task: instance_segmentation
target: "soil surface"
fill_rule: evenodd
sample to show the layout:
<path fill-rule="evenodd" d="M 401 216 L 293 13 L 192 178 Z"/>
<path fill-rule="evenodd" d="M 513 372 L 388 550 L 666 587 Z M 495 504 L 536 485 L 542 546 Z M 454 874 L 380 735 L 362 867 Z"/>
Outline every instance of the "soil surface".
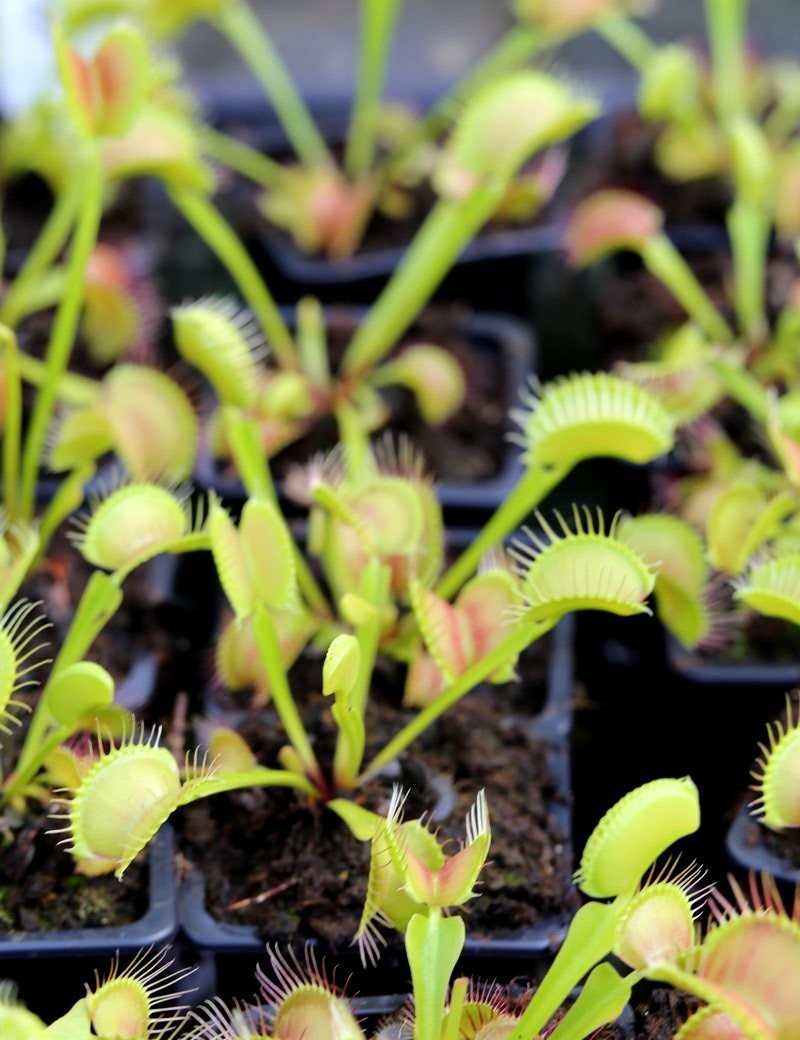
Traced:
<path fill-rule="evenodd" d="M 390 251 L 404 252 L 440 197 L 427 178 L 403 189 L 406 213 L 392 217 L 376 209 L 371 215 L 354 256 L 360 258 Z M 246 238 L 267 239 L 274 249 L 292 253 L 309 261 L 326 262 L 327 253 L 304 254 L 296 244 L 289 233 L 267 221 L 258 202 L 263 190 L 228 170 L 222 169 L 219 176 L 223 191 L 221 205 L 232 212 L 240 234 Z M 284 148 L 270 147 L 263 130 L 257 125 L 239 122 L 222 127 L 225 133 L 269 154 L 271 159 L 285 165 L 296 161 Z M 551 199 L 533 216 L 517 220 L 500 217 L 490 220 L 476 237 L 486 236 L 498 231 L 506 231 L 540 225 L 551 219 L 554 206 Z M 333 151 L 341 158 L 343 146 L 334 129 L 325 134 L 333 143 Z M 532 170 L 541 166 L 541 157 L 536 157 L 525 169 Z M 346 266 L 348 257 L 341 262 Z"/>
<path fill-rule="evenodd" d="M 0 932 L 109 927 L 116 927 L 133 922 L 145 916 L 149 903 L 147 856 L 140 857 L 126 872 L 123 883 L 111 875 L 88 878 L 75 873 L 73 859 L 57 844 L 63 836 L 47 833 L 58 824 L 50 817 L 46 806 L 32 806 L 27 810 L 23 821 L 10 809 L 0 816 Z"/>
<path fill-rule="evenodd" d="M 500 473 L 507 459 L 508 447 L 505 438 L 509 425 L 508 412 L 513 402 L 507 398 L 507 373 L 497 345 L 477 338 L 470 341 L 458 327 L 464 323 L 464 313 L 455 308 L 432 310 L 424 315 L 393 353 L 412 343 L 434 343 L 449 350 L 460 364 L 466 377 L 467 393 L 463 405 L 453 417 L 439 426 L 431 427 L 421 417 L 412 393 L 400 387 L 388 387 L 383 395 L 391 415 L 385 429 L 397 434 L 405 434 L 420 450 L 429 472 L 438 480 L 484 481 Z M 319 420 L 306 435 L 276 455 L 272 461 L 272 471 L 281 481 L 292 466 L 306 462 L 317 452 L 330 450 L 338 441 L 336 422 L 329 416 Z M 334 309 L 328 324 L 329 353 L 334 371 L 357 325 L 357 316 L 348 309 Z M 223 463 L 214 467 L 222 479 L 232 479 L 232 467 Z"/>
<path fill-rule="evenodd" d="M 634 1010 L 634 1035 L 637 1040 L 670 1040 L 687 1019 L 699 1008 L 700 1002 L 694 997 L 675 989 L 657 988 L 647 998 L 636 1003 Z"/>
<path fill-rule="evenodd" d="M 464 835 L 464 818 L 479 789 L 486 788 L 492 829 L 491 861 L 481 874 L 480 897 L 466 906 L 468 937 L 475 939 L 544 923 L 553 913 L 575 907 L 570 880 L 569 836 L 554 829 L 550 806 L 565 793 L 555 789 L 546 761 L 547 745 L 536 738 L 533 724 L 544 698 L 544 662 L 538 647 L 522 667 L 524 681 L 498 688 L 485 687 L 473 692 L 429 730 L 402 756 L 396 774 L 379 778 L 358 791 L 357 801 L 376 811 L 386 810 L 393 782 L 410 791 L 405 817 L 411 819 L 433 810 L 431 824 L 453 853 Z M 355 841 L 339 817 L 287 790 L 266 789 L 221 795 L 187 807 L 177 818 L 185 857 L 203 872 L 211 913 L 226 922 L 251 925 L 274 941 L 320 937 L 333 953 L 348 946 L 358 926 L 365 894 L 369 845 Z M 328 705 L 319 694 L 321 660 L 306 665 L 302 658 L 291 677 L 321 763 L 330 762 L 335 734 Z M 399 706 L 399 677 L 393 668 L 378 671 L 367 711 L 368 760 L 411 715 Z M 246 712 L 238 727 L 262 764 L 274 764 L 277 750 L 285 741 L 273 711 Z"/>

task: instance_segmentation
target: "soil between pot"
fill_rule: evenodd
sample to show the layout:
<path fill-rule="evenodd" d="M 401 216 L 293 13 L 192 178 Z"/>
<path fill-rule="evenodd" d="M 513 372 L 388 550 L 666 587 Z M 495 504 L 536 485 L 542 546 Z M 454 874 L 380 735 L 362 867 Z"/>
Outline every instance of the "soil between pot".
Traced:
<path fill-rule="evenodd" d="M 123 884 L 111 875 L 93 878 L 76 874 L 71 856 L 57 844 L 63 836 L 47 833 L 58 824 L 48 815 L 47 807 L 41 806 L 26 812 L 24 825 L 12 832 L 7 829 L 10 820 L 8 812 L 0 820 L 0 840 L 4 844 L 0 860 L 0 932 L 37 932 L 81 928 L 116 928 L 137 921 L 146 914 L 149 903 L 147 859 L 136 861 L 126 873 Z"/>
<path fill-rule="evenodd" d="M 439 481 L 486 481 L 501 472 L 507 456 L 506 433 L 508 426 L 508 411 L 514 401 L 509 384 L 508 361 L 484 333 L 469 337 L 469 314 L 459 308 L 428 310 L 403 338 L 393 355 L 412 343 L 433 343 L 448 350 L 463 368 L 467 386 L 466 400 L 457 413 L 443 424 L 433 427 L 423 422 L 412 393 L 400 387 L 389 387 L 383 394 L 390 416 L 386 429 L 397 435 L 407 435 L 420 450 L 428 468 Z M 277 453 L 271 461 L 272 471 L 279 483 L 293 466 L 306 462 L 317 452 L 331 450 L 338 440 L 337 426 L 332 416 L 324 416 L 300 439 Z M 328 352 L 334 372 L 363 315 L 349 307 L 331 307 L 327 313 Z M 211 474 L 225 485 L 236 479 L 229 463 L 219 460 L 211 463 Z"/>
<path fill-rule="evenodd" d="M 483 872 L 479 898 L 466 906 L 468 937 L 510 933 L 576 907 L 570 881 L 569 834 L 553 831 L 548 804 L 564 796 L 547 772 L 547 741 L 536 740 L 530 731 L 544 697 L 544 663 L 540 646 L 534 648 L 522 668 L 525 681 L 496 689 L 482 686 L 431 728 L 401 760 L 397 775 L 378 778 L 358 792 L 358 801 L 377 811 L 385 810 L 394 782 L 410 790 L 406 818 L 414 818 L 438 805 L 443 818 L 433 821 L 441 838 L 452 839 L 451 852 L 464 834 L 464 818 L 480 788 L 486 788 L 493 838 L 490 862 Z M 251 925 L 272 941 L 300 941 L 316 937 L 334 955 L 348 948 L 359 922 L 365 894 L 369 845 L 355 841 L 338 817 L 285 790 L 264 790 L 223 795 L 186 807 L 177 819 L 184 856 L 203 873 L 211 914 L 226 922 Z M 367 712 L 368 758 L 410 715 L 399 707 L 398 676 L 380 672 Z M 335 735 L 328 707 L 319 695 L 320 661 L 313 663 L 307 679 L 292 674 L 296 686 L 311 693 L 302 711 L 316 737 L 316 748 L 323 763 L 329 761 Z M 284 741 L 271 711 L 246 716 L 240 729 L 262 763 L 269 764 Z M 398 937 L 389 934 L 388 942 L 399 949 Z"/>

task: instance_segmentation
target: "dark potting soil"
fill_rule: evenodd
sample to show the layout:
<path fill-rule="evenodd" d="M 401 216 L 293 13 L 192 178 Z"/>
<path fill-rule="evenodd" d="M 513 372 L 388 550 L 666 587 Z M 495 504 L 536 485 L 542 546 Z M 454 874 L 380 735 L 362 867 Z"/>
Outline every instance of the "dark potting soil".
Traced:
<path fill-rule="evenodd" d="M 623 188 L 644 194 L 664 210 L 667 226 L 705 226 L 724 227 L 726 209 L 730 201 L 730 191 L 724 178 L 714 175 L 683 182 L 670 179 L 655 162 L 655 149 L 660 127 L 643 121 L 634 110 L 612 114 L 600 122 L 603 132 L 591 135 L 591 169 L 600 172 L 589 185 L 590 192 L 608 187 Z"/>
<path fill-rule="evenodd" d="M 506 375 L 499 350 L 483 349 L 468 340 L 458 326 L 465 316 L 458 308 L 446 309 L 434 309 L 425 313 L 393 353 L 412 343 L 434 343 L 449 350 L 461 365 L 466 377 L 467 393 L 463 405 L 453 417 L 439 426 L 431 427 L 422 420 L 412 392 L 399 387 L 389 387 L 382 393 L 391 413 L 386 429 L 396 434 L 405 434 L 420 450 L 428 470 L 437 480 L 482 481 L 496 476 L 502 469 L 507 451 L 508 410 L 514 402 L 507 400 Z M 280 481 L 293 466 L 306 462 L 317 452 L 330 450 L 338 441 L 338 430 L 333 417 L 326 416 L 315 423 L 308 433 L 276 455 L 272 462 L 273 473 Z M 358 318 L 350 309 L 332 309 L 328 325 L 329 353 L 334 371 L 357 326 Z M 217 469 L 223 477 L 231 477 L 230 467 L 222 461 Z"/>
<path fill-rule="evenodd" d="M 85 877 L 75 872 L 72 857 L 57 843 L 64 836 L 46 833 L 58 824 L 48 814 L 48 807 L 28 804 L 22 825 L 17 828 L 18 818 L 12 809 L 0 816 L 0 932 L 91 928 L 126 925 L 143 917 L 148 908 L 146 855 L 131 865 L 122 883 L 112 875 Z"/>
<path fill-rule="evenodd" d="M 356 801 L 382 813 L 387 808 L 393 782 L 410 791 L 405 817 L 410 819 L 434 810 L 432 825 L 453 853 L 464 836 L 464 819 L 480 788 L 486 788 L 492 831 L 490 862 L 481 873 L 480 896 L 466 905 L 467 935 L 475 938 L 512 932 L 574 905 L 568 834 L 554 833 L 546 802 L 561 797 L 548 773 L 545 745 L 530 732 L 543 698 L 543 661 L 532 653 L 533 669 L 522 683 L 473 691 L 401 756 L 398 770 L 358 789 Z M 227 922 L 252 925 L 275 941 L 321 937 L 334 953 L 349 946 L 358 926 L 366 889 L 370 846 L 354 839 L 338 816 L 286 789 L 264 789 L 221 795 L 186 807 L 177 818 L 185 857 L 200 869 L 207 885 L 207 902 L 213 915 Z M 412 715 L 399 706 L 398 677 L 393 668 L 378 673 L 367 711 L 368 760 Z M 292 671 L 293 688 L 304 691 L 302 710 L 322 764 L 330 762 L 335 734 L 328 705 L 320 695 L 321 659 L 304 666 Z M 285 740 L 273 711 L 246 712 L 239 729 L 262 764 L 271 765 Z"/>
<path fill-rule="evenodd" d="M 698 999 L 679 990 L 667 988 L 656 988 L 644 999 L 636 1003 L 634 1009 L 634 1034 L 637 1040 L 671 1040 L 683 1023 L 702 1005 Z"/>
<path fill-rule="evenodd" d="M 762 825 L 756 818 L 750 818 L 744 836 L 744 843 L 747 848 L 764 850 L 773 856 L 781 859 L 788 869 L 800 871 L 800 833 L 795 829 L 786 829 L 782 831 L 775 831 Z"/>
<path fill-rule="evenodd" d="M 46 833 L 64 824 L 49 817 L 51 805 L 28 800 L 24 812 L 13 806 L 0 811 L 0 931 L 57 929 L 124 925 L 142 917 L 148 908 L 146 857 L 134 862 L 121 883 L 111 875 L 89 879 L 75 872 L 72 857 L 57 844 L 65 835 Z M 160 690 L 169 670 L 159 675 L 158 662 L 167 660 L 170 636 L 157 625 L 145 568 L 134 571 L 123 587 L 123 604 L 87 653 L 87 658 L 106 667 L 118 684 L 128 676 L 134 663 L 145 654 L 154 654 L 153 686 L 136 692 L 154 699 L 141 706 L 154 716 Z M 37 685 L 21 690 L 15 698 L 33 706 L 48 675 L 47 659 L 54 658 L 75 606 L 92 570 L 61 532 L 56 538 L 45 560 L 21 590 L 23 596 L 42 605 L 40 609 L 54 624 L 42 636 L 51 644 L 36 655 L 43 665 L 31 674 Z M 11 771 L 26 730 L 24 714 L 21 727 L 10 727 L 10 733 L 4 734 L 0 751 L 0 775 Z"/>
<path fill-rule="evenodd" d="M 403 189 L 407 212 L 397 216 L 391 216 L 376 209 L 371 215 L 354 256 L 365 257 L 386 251 L 405 251 L 440 197 L 426 178 L 416 185 Z M 251 239 L 266 235 L 274 240 L 281 250 L 304 255 L 289 233 L 267 221 L 261 211 L 259 200 L 263 189 L 222 168 L 218 173 L 222 190 L 221 206 L 230 212 L 240 235 Z M 548 203 L 530 218 L 515 221 L 500 217 L 490 220 L 478 233 L 478 237 L 519 228 L 528 228 L 545 222 L 550 216 L 552 205 Z M 263 129 L 258 124 L 232 120 L 222 127 L 226 133 L 257 149 L 266 150 Z M 271 160 L 288 165 L 296 160 L 284 148 L 273 148 L 267 150 Z M 344 148 L 340 135 L 332 132 L 329 136 L 334 154 L 341 158 Z M 309 260 L 324 261 L 327 253 L 306 254 Z M 542 161 L 535 158 L 527 168 L 534 169 Z"/>

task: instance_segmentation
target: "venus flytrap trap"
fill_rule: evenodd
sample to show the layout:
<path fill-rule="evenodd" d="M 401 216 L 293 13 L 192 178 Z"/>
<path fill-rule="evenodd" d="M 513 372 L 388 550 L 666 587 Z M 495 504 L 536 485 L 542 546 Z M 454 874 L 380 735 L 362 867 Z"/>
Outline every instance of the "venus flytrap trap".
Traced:
<path fill-rule="evenodd" d="M 350 802 L 341 804 L 372 837 L 369 884 L 360 938 L 365 956 L 373 960 L 379 953 L 378 923 L 403 930 L 412 978 L 412 999 L 399 1016 L 372 1032 L 374 1040 L 406 1036 L 413 1040 L 490 1040 L 532 1040 L 545 1035 L 564 1040 L 580 1040 L 619 1016 L 637 980 L 652 976 L 697 949 L 694 919 L 709 890 L 698 885 L 703 872 L 693 867 L 676 874 L 665 869 L 645 877 L 652 861 L 676 841 L 696 830 L 700 822 L 697 792 L 690 780 L 662 779 L 630 792 L 601 820 L 587 844 L 578 875 L 579 884 L 593 900 L 577 911 L 562 949 L 538 986 L 518 999 L 503 998 L 497 989 L 462 977 L 450 981 L 466 936 L 462 918 L 444 913 L 473 897 L 480 870 L 490 852 L 490 823 L 485 798 L 480 794 L 467 818 L 465 844 L 448 859 L 431 832 L 418 821 L 402 821 L 403 795 L 396 790 L 386 817 L 376 817 Z M 367 1035 L 307 951 L 305 963 L 268 949 L 274 980 L 259 970 L 262 1007 L 227 1006 L 214 999 L 196 1012 L 192 1040 L 283 1040 L 326 1026 L 326 1035 L 339 1040 L 363 1040 Z M 612 952 L 633 970 L 625 977 L 603 960 Z M 589 972 L 577 997 L 568 1008 L 569 994 Z"/>
<path fill-rule="evenodd" d="M 195 969 L 173 969 L 174 959 L 169 958 L 170 948 L 141 950 L 126 967 L 121 968 L 118 955 L 103 978 L 96 972 L 93 986 L 87 984 L 86 993 L 65 1015 L 48 1024 L 21 1005 L 16 999 L 13 988 L 0 982 L 0 1025 L 4 1035 L 15 1040 L 89 1040 L 93 1037 L 121 1040 L 168 1040 L 176 1035 L 186 1019 L 188 1007 L 184 1000 L 193 990 L 177 988 Z"/>
<path fill-rule="evenodd" d="M 524 407 L 511 413 L 521 430 L 513 438 L 523 449 L 524 474 L 471 544 L 438 581 L 435 592 L 449 598 L 470 577 L 483 555 L 510 534 L 580 462 L 593 458 L 617 458 L 642 465 L 669 451 L 673 443 L 674 421 L 653 395 L 617 377 L 603 374 L 577 373 L 557 379 L 541 387 L 533 382 L 529 392 L 522 395 Z"/>

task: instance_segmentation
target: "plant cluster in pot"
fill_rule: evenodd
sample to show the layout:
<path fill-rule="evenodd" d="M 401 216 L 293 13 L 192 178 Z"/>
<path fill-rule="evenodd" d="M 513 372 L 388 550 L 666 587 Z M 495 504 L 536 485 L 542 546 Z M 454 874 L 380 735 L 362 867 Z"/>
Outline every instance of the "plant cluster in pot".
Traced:
<path fill-rule="evenodd" d="M 121 874 L 160 824 L 179 806 L 244 789 L 242 827 L 256 851 L 271 841 L 271 817 L 257 831 L 253 818 L 258 787 L 278 789 L 268 797 L 308 830 L 309 839 L 292 845 L 310 856 L 326 831 L 367 841 L 375 824 L 375 809 L 388 795 L 379 777 L 403 753 L 413 777 L 418 738 L 481 681 L 507 682 L 520 653 L 570 611 L 592 608 L 628 615 L 644 611 L 654 575 L 599 517 L 575 509 L 573 526 L 539 517 L 540 530 L 517 545 L 518 568 L 510 568 L 502 553 L 475 575 L 478 565 L 582 458 L 611 453 L 640 463 L 669 449 L 672 425 L 647 392 L 615 377 L 578 375 L 541 390 L 521 417 L 527 469 L 511 495 L 456 561 L 442 573 L 442 525 L 439 503 L 415 456 L 405 448 L 373 452 L 364 433 L 349 452 L 313 462 L 292 479 L 293 491 L 309 506 L 308 545 L 323 575 L 303 556 L 269 490 L 269 474 L 257 444 L 243 436 L 236 441 L 240 470 L 252 484 L 237 527 L 215 497 L 210 497 L 207 517 L 194 535 L 194 548 L 210 547 L 219 579 L 236 617 L 221 635 L 216 657 L 222 677 L 232 686 L 254 686 L 261 701 L 269 690 L 268 727 L 279 724 L 290 744 L 258 755 L 230 725 L 203 725 L 207 754 L 192 753 L 183 772 L 172 754 L 145 732 L 108 754 L 80 781 L 67 810 L 73 835 L 86 833 L 124 763 L 124 787 L 139 792 L 140 813 L 129 816 L 114 869 Z M 406 668 L 406 710 L 390 712 L 399 727 L 380 747 L 370 729 L 379 714 L 381 676 Z M 287 670 L 310 640 L 324 654 L 321 692 L 333 697 L 333 707 L 325 711 L 313 664 L 292 687 Z M 288 889 L 287 918 L 319 894 L 298 892 L 299 880 L 283 879 L 276 889 Z M 253 937 L 229 928 L 216 942 L 225 948 L 258 946 Z M 483 727 L 502 727 L 502 720 L 486 712 L 485 695 L 474 706 Z M 234 898 L 229 887 L 223 901 L 259 907 L 251 889 Z M 500 762 L 504 739 L 499 732 L 485 734 Z M 256 733 L 257 713 L 244 713 L 243 734 Z M 538 933 L 534 942 L 539 952 L 550 950 L 551 935 Z M 195 831 L 218 834 L 215 824 L 195 822 Z M 94 855 L 81 843 L 81 855 Z"/>
<path fill-rule="evenodd" d="M 447 352 L 429 343 L 414 341 L 392 354 L 460 253 L 481 226 L 493 215 L 520 165 L 539 150 L 570 135 L 596 113 L 596 105 L 546 73 L 528 71 L 496 77 L 471 94 L 437 161 L 436 181 L 440 197 L 412 242 L 401 264 L 356 327 L 345 334 L 338 363 L 331 355 L 332 340 L 316 302 L 304 299 L 298 304 L 294 335 L 271 292 L 237 235 L 219 212 L 212 194 L 214 181 L 201 158 L 202 126 L 182 97 L 172 69 L 149 55 L 139 23 L 113 28 L 91 58 L 84 59 L 65 41 L 60 42 L 66 58 L 89 75 L 122 48 L 139 104 L 126 130 L 94 147 L 95 177 L 101 172 L 118 179 L 145 172 L 162 182 L 177 210 L 221 262 L 252 315 L 252 334 L 267 341 L 270 355 L 267 365 L 258 365 L 252 381 L 239 380 L 237 404 L 245 404 L 267 454 L 273 455 L 312 432 L 326 416 L 345 444 L 353 422 L 377 431 L 389 418 L 384 390 L 391 387 L 395 402 L 413 400 L 418 422 L 433 426 L 447 422 L 469 396 L 471 361 L 463 369 Z M 191 362 L 182 348 L 180 324 L 203 324 L 209 337 L 231 337 L 230 325 L 240 323 L 235 306 L 203 300 L 186 311 L 179 307 L 174 314 L 179 351 Z M 230 454 L 232 433 L 227 427 L 224 407 L 217 407 L 208 442 L 223 458 Z M 515 462 L 507 455 L 499 478 L 478 480 L 481 491 L 491 497 L 489 511 L 504 494 Z M 80 82 L 67 76 L 66 108 L 80 125 L 91 102 L 81 93 Z M 94 400 L 87 401 L 87 416 L 76 415 L 72 426 L 92 452 L 108 450 L 107 440 L 89 443 Z M 219 362 L 214 387 L 219 394 L 226 370 L 253 356 L 235 343 Z M 481 342 L 474 365 L 487 368 Z M 470 425 L 471 411 L 462 412 L 461 427 Z M 478 322 L 477 340 L 487 339 Z"/>
<path fill-rule="evenodd" d="M 610 189 L 591 195 L 575 209 L 567 229 L 566 245 L 573 262 L 582 267 L 621 250 L 632 252 L 677 301 L 690 322 L 662 332 L 643 358 L 617 363 L 618 374 L 652 390 L 680 427 L 668 466 L 652 469 L 654 507 L 671 515 L 638 515 L 622 526 L 633 546 L 661 562 L 656 592 L 657 611 L 670 635 L 663 690 L 673 706 L 671 735 L 684 762 L 701 783 L 715 771 L 709 761 L 694 760 L 679 734 L 688 713 L 698 725 L 722 733 L 731 761 L 747 767 L 752 730 L 765 710 L 777 710 L 787 685 L 797 681 L 796 593 L 798 498 L 797 454 L 796 261 L 782 261 L 780 281 L 767 261 L 779 197 L 774 191 L 780 163 L 759 126 L 742 111 L 721 125 L 731 149 L 733 201 L 728 212 L 731 253 L 726 281 L 709 293 L 664 230 L 664 214 L 649 200 L 628 190 Z M 735 792 L 725 787 L 715 805 L 721 815 L 730 810 Z M 722 698 L 728 711 L 720 716 Z"/>
<path fill-rule="evenodd" d="M 798 165 L 796 133 L 800 122 L 800 80 L 796 63 L 790 60 L 763 57 L 748 38 L 749 3 L 710 0 L 704 4 L 705 38 L 696 42 L 657 44 L 631 15 L 646 13 L 644 5 L 616 0 L 570 5 L 552 5 L 534 0 L 520 0 L 521 15 L 534 27 L 546 32 L 562 21 L 580 18 L 580 29 L 601 37 L 631 66 L 636 78 L 622 90 L 626 100 L 599 123 L 591 136 L 595 189 L 611 184 L 645 194 L 664 210 L 668 232 L 683 248 L 696 248 L 704 252 L 724 249 L 727 241 L 725 222 L 731 200 L 730 181 L 736 157 L 726 130 L 727 121 L 743 115 L 759 126 L 776 157 L 779 227 L 784 216 L 791 221 Z"/>
<path fill-rule="evenodd" d="M 242 239 L 262 238 L 271 282 L 289 295 L 310 291 L 330 302 L 345 298 L 371 302 L 382 282 L 390 276 L 429 210 L 438 206 L 445 136 L 452 130 L 464 105 L 486 84 L 569 37 L 571 28 L 554 28 L 545 32 L 516 21 L 496 44 L 420 118 L 401 105 L 383 106 L 382 93 L 396 25 L 403 18 L 400 2 L 361 3 L 356 78 L 350 112 L 340 121 L 339 140 L 326 140 L 327 121 L 311 114 L 269 33 L 270 18 L 258 19 L 243 0 L 232 3 L 185 4 L 174 14 L 162 4 L 115 3 L 112 11 L 134 17 L 163 45 L 174 44 L 193 23 L 203 19 L 228 40 L 264 91 L 259 113 L 250 120 L 238 105 L 231 119 L 215 118 L 217 129 L 204 125 L 200 135 L 204 154 L 229 178 L 232 171 L 260 192 L 236 192 L 233 220 Z M 503 296 L 516 306 L 524 290 L 521 265 L 510 262 L 552 242 L 550 229 L 527 226 L 556 190 L 566 168 L 564 154 L 553 139 L 543 154 L 531 160 L 502 190 L 488 231 L 465 246 L 459 262 L 490 260 L 476 276 L 452 283 L 446 297 L 488 299 L 485 271 L 493 275 L 494 308 L 498 307 L 497 294 L 514 287 Z M 72 32 L 109 13 L 109 5 L 61 4 Z M 237 132 L 251 123 L 249 140 Z M 408 84 L 408 95 L 414 98 L 417 84 Z"/>
<path fill-rule="evenodd" d="M 788 913 L 769 877 L 745 893 L 735 882 L 730 899 L 703 882 L 705 871 L 693 865 L 679 872 L 653 863 L 677 841 L 696 831 L 701 823 L 697 790 L 691 779 L 664 779 L 633 789 L 605 814 L 588 840 L 576 878 L 589 900 L 574 914 L 565 941 L 552 965 L 534 986 L 500 986 L 456 974 L 467 928 L 453 910 L 472 900 L 491 847 L 491 823 L 485 792 L 480 792 L 466 818 L 466 841 L 437 868 L 420 850 L 435 840 L 420 821 L 403 819 L 404 793 L 396 788 L 386 816 L 375 821 L 372 903 L 365 913 L 392 916 L 403 933 L 411 977 L 411 998 L 398 1013 L 398 997 L 364 1001 L 349 999 L 308 946 L 302 959 L 294 950 L 268 949 L 270 969 L 256 968 L 260 994 L 247 1004 L 216 995 L 194 1009 L 188 1007 L 187 969 L 175 969 L 168 949 L 142 952 L 122 969 L 118 959 L 65 1014 L 44 1013 L 49 1025 L 26 1007 L 6 985 L 0 1005 L 0 1026 L 18 1040 L 84 1040 L 96 1035 L 136 1040 L 157 1040 L 177 1036 L 200 1040 L 278 1040 L 318 1034 L 338 1040 L 383 1040 L 497 1036 L 520 1040 L 552 1035 L 561 1040 L 632 1035 L 626 1004 L 643 979 L 666 983 L 694 999 L 642 1003 L 636 1012 L 647 1016 L 646 1035 L 653 1036 L 654 1014 L 666 1007 L 660 1035 L 755 1038 L 789 1035 L 798 1014 L 794 969 L 800 958 L 800 933 L 796 915 Z M 711 924 L 699 930 L 695 918 L 707 902 Z M 675 1020 L 674 1006 L 689 1004 L 690 1018 Z M 619 1021 L 622 1031 L 601 1028 Z"/>

